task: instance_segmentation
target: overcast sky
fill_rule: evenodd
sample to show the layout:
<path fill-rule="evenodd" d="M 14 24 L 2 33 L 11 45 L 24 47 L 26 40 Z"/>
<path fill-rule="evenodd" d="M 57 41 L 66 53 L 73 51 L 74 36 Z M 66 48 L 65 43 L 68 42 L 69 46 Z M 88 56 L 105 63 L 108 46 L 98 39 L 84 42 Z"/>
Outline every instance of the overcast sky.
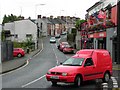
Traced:
<path fill-rule="evenodd" d="M 79 17 L 83 19 L 84 19 L 86 12 L 86 10 L 98 1 L 100 0 L 1 0 L 0 3 L 0 24 L 2 20 L 2 19 L 5 13 L 7 15 L 13 14 L 19 16 L 17 15 L 21 15 L 25 17 L 26 18 L 30 17 L 29 16 L 33 19 L 35 19 L 37 14 L 41 14 L 43 16 L 51 16 L 49 15 L 57 16 L 64 15 L 64 16 L 66 15 Z M 45 4 L 43 5 L 40 4 Z"/>

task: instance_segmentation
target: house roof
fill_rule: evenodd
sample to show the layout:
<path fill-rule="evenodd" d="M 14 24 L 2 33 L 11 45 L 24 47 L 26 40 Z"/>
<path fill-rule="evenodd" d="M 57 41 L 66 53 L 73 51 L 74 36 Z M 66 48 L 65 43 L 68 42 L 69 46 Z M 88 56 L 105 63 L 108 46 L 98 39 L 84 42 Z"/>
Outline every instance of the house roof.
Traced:
<path fill-rule="evenodd" d="M 53 24 L 59 24 L 59 23 L 56 19 L 48 18 L 49 21 Z"/>
<path fill-rule="evenodd" d="M 64 20 L 57 18 L 55 19 L 62 24 L 65 24 L 66 22 Z"/>
<path fill-rule="evenodd" d="M 88 12 L 96 7 L 102 3 L 103 2 L 98 1 L 100 2 L 97 2 L 92 6 L 88 9 L 86 11 Z"/>

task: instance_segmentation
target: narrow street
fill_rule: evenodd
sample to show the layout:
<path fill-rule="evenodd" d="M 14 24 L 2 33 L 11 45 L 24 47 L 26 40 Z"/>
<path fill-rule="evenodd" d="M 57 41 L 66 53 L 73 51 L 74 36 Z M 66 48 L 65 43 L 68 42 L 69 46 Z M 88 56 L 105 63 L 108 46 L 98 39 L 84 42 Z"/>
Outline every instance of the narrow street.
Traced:
<path fill-rule="evenodd" d="M 3 88 L 45 88 L 49 89 L 53 88 L 58 89 L 69 88 L 73 89 L 77 88 L 72 85 L 74 84 L 68 84 L 58 83 L 58 85 L 56 87 L 52 86 L 51 82 L 48 82 L 45 77 L 45 75 L 50 68 L 54 67 L 58 64 L 60 64 L 60 62 L 64 62 L 67 58 L 71 57 L 74 54 L 64 54 L 60 51 L 57 49 L 56 44 L 53 44 L 49 43 L 49 37 L 47 37 L 43 39 L 43 50 L 39 55 L 35 57 L 30 60 L 29 61 L 28 65 L 25 67 L 12 73 L 8 74 L 2 76 L 2 84 L 3 90 L 7 90 Z M 101 80 L 94 80 L 92 81 L 88 81 L 83 83 L 83 85 L 79 88 L 82 90 L 84 90 L 86 88 L 93 88 L 101 90 L 101 89 L 103 90 L 104 86 L 105 86 L 102 82 Z M 120 82 L 119 80 L 120 80 L 117 76 L 119 73 L 120 75 L 120 71 L 113 71 L 113 78 L 114 76 L 116 80 L 117 78 L 117 82 Z M 108 84 L 108 87 L 111 88 L 112 88 L 117 86 L 113 85 L 113 80 L 111 79 Z M 78 87 L 77 89 L 79 89 Z M 115 85 L 115 82 L 114 83 Z"/>

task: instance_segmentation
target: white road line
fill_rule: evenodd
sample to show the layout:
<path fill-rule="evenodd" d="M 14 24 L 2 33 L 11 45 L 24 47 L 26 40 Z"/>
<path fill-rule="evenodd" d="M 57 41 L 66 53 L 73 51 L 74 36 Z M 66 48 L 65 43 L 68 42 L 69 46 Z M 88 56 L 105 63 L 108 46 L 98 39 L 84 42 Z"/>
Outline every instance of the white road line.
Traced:
<path fill-rule="evenodd" d="M 56 66 L 57 66 L 59 62 L 57 61 L 59 61 L 57 56 L 53 47 L 52 48 L 55 55 L 56 61 Z M 52 46 L 52 45 L 51 44 L 51 46 Z"/>
<path fill-rule="evenodd" d="M 29 64 L 29 61 L 33 58 L 29 58 L 27 61 L 27 63 L 23 66 L 17 69 L 4 74 L 1 74 L 0 76 L 1 76 L 12 73 L 21 69 L 25 67 Z M 41 51 L 34 56 L 32 57 L 35 57 L 40 54 L 43 50 L 43 42 L 41 38 L 42 43 L 42 47 Z"/>
<path fill-rule="evenodd" d="M 39 80 L 40 80 L 46 76 L 45 75 L 41 76 L 41 77 L 30 82 L 24 85 L 22 85 L 22 89 L 23 88 L 27 86 L 36 82 Z"/>
<path fill-rule="evenodd" d="M 102 83 L 103 89 L 104 90 L 108 90 L 108 83 Z"/>
<path fill-rule="evenodd" d="M 113 82 L 113 88 L 118 88 L 118 84 L 116 79 L 114 78 L 116 77 L 111 77 L 111 78 Z"/>
<path fill-rule="evenodd" d="M 19 68 L 14 70 L 0 75 L 1 76 L 2 76 L 12 73 L 21 69 L 25 67 L 29 64 L 29 60 L 27 60 L 27 63 L 23 66 Z"/>

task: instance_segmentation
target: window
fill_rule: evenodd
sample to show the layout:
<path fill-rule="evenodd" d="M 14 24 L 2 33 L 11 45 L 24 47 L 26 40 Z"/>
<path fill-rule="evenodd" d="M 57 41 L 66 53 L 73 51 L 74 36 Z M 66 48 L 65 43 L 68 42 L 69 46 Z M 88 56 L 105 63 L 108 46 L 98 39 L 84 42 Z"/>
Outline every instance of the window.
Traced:
<path fill-rule="evenodd" d="M 93 65 L 93 61 L 92 58 L 87 58 L 85 62 L 85 65 L 83 66 L 89 66 Z"/>
<path fill-rule="evenodd" d="M 27 39 L 28 38 L 32 37 L 32 34 L 26 34 Z"/>
<path fill-rule="evenodd" d="M 11 34 L 12 37 L 17 38 L 18 38 L 18 34 Z"/>

